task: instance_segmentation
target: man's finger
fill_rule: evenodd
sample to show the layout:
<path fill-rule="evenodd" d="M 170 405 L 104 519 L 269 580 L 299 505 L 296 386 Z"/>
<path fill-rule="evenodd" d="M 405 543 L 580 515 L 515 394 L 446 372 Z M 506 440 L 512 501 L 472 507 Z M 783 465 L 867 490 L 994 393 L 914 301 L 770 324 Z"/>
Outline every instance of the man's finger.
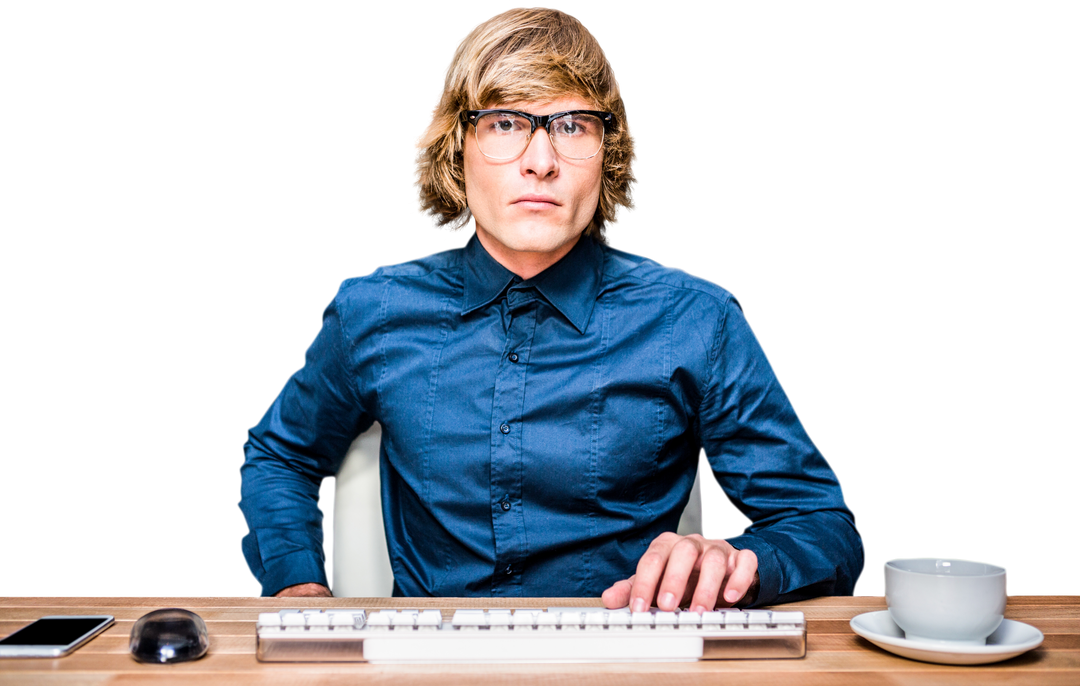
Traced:
<path fill-rule="evenodd" d="M 728 557 L 728 563 L 731 568 L 723 593 L 723 600 L 729 605 L 733 605 L 739 602 L 749 590 L 757 573 L 758 563 L 756 555 L 751 550 L 736 550 Z"/>
<path fill-rule="evenodd" d="M 670 550 L 657 595 L 657 607 L 665 611 L 673 611 L 679 606 L 687 591 L 688 584 L 697 565 L 704 546 L 703 539 L 699 537 L 686 537 L 676 541 Z"/>
<path fill-rule="evenodd" d="M 654 540 L 639 561 L 634 579 L 629 605 L 632 611 L 647 611 L 651 606 L 659 582 L 664 572 L 671 549 L 675 542 L 681 539 L 678 535 L 670 532 L 661 535 Z"/>
<path fill-rule="evenodd" d="M 712 611 L 717 605 L 717 601 L 728 569 L 727 556 L 722 548 L 718 546 L 708 546 L 702 554 L 696 587 L 689 605 L 691 610 L 697 612 Z"/>
<path fill-rule="evenodd" d="M 609 609 L 625 608 L 629 605 L 634 578 L 633 576 L 628 579 L 622 580 L 617 582 L 603 592 L 602 599 L 605 607 Z"/>

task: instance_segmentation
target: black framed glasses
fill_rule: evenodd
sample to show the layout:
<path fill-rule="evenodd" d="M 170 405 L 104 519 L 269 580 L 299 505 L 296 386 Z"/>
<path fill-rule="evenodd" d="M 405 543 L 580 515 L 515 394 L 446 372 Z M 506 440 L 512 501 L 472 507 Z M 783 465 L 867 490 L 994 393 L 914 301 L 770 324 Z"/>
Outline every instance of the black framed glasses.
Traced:
<path fill-rule="evenodd" d="M 602 149 L 605 132 L 614 130 L 616 123 L 615 115 L 609 112 L 586 110 L 561 111 L 547 115 L 535 115 L 521 111 L 504 109 L 468 110 L 461 114 L 464 124 L 473 124 L 478 148 L 482 154 L 491 159 L 512 159 L 521 154 L 527 147 L 537 128 L 545 129 L 555 150 L 564 157 L 577 160 L 591 159 Z"/>

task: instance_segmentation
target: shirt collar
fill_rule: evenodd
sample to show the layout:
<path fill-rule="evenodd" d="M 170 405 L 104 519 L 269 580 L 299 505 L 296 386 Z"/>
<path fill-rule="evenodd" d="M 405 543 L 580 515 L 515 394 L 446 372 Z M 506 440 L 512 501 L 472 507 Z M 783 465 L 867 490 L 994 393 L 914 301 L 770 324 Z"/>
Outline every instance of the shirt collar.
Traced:
<path fill-rule="evenodd" d="M 604 256 L 601 247 L 589 236 L 583 235 L 567 255 L 549 268 L 527 281 L 522 281 L 490 256 L 474 234 L 464 249 L 464 294 L 461 314 L 465 315 L 489 304 L 498 298 L 515 281 L 535 287 L 581 334 L 585 332 L 600 291 Z"/>

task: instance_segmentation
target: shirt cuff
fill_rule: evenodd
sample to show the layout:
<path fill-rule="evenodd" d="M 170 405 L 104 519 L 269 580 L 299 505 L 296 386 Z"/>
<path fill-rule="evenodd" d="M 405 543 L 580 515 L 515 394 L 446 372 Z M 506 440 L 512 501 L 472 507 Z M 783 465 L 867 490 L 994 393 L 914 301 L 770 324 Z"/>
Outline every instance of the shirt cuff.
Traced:
<path fill-rule="evenodd" d="M 243 550 L 251 570 L 262 585 L 262 596 L 270 597 L 286 587 L 303 583 L 319 583 L 329 588 L 322 559 L 316 551 L 299 549 L 265 560 L 260 549 L 256 532 L 252 531 L 243 539 Z"/>

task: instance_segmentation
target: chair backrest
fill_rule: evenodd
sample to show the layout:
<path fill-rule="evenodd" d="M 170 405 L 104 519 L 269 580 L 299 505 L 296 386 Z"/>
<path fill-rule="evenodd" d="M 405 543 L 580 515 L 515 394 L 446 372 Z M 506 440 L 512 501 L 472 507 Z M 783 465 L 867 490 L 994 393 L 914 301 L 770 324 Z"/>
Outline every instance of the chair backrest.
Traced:
<path fill-rule="evenodd" d="M 699 465 L 688 501 L 681 516 L 676 532 L 683 536 L 694 534 L 703 534 L 703 521 L 701 487 L 702 473 Z M 705 477 L 712 478 L 711 471 Z"/>
<path fill-rule="evenodd" d="M 377 423 L 353 442 L 336 478 L 334 508 L 333 574 L 332 591 L 336 597 L 388 597 L 392 595 L 393 577 L 388 555 L 382 517 L 379 460 L 381 428 Z"/>
<path fill-rule="evenodd" d="M 377 423 L 354 441 L 336 478 L 334 512 L 333 571 L 332 590 L 336 597 L 388 597 L 392 594 L 393 575 L 389 561 L 382 518 L 379 467 L 381 429 Z M 681 517 L 677 532 L 682 535 L 702 532 L 701 477 L 698 473 L 687 505 Z"/>

